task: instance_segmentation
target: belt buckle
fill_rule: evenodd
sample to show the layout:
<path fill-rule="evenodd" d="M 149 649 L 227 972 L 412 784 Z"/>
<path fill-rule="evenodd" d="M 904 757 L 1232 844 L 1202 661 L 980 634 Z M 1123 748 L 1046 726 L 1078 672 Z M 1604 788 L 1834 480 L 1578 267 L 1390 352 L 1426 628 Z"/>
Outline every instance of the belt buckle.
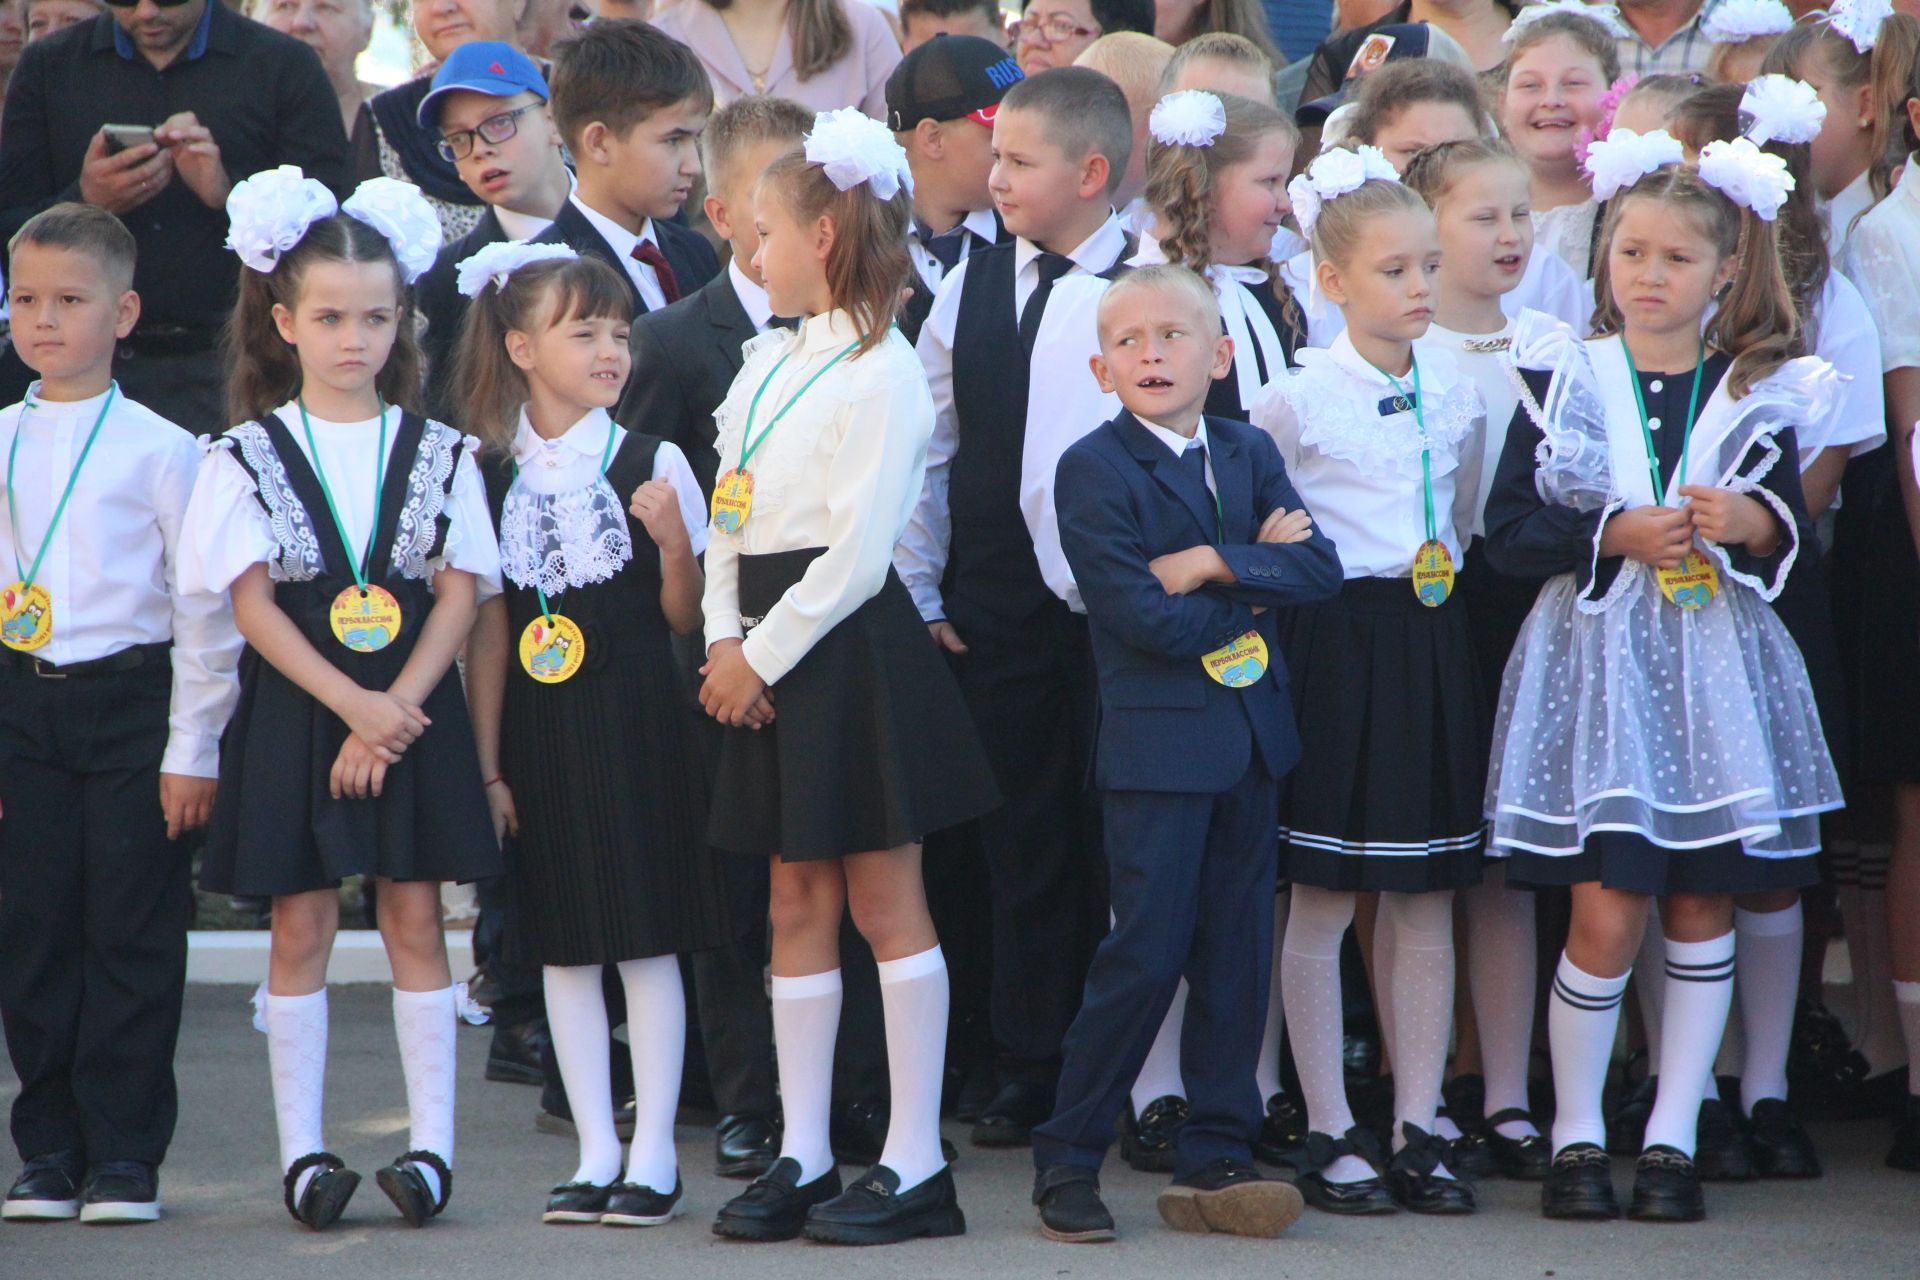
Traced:
<path fill-rule="evenodd" d="M 37 678 L 51 680 L 63 680 L 68 678 L 66 673 L 54 669 L 52 665 L 36 655 L 28 655 L 32 665 L 32 672 Z"/>

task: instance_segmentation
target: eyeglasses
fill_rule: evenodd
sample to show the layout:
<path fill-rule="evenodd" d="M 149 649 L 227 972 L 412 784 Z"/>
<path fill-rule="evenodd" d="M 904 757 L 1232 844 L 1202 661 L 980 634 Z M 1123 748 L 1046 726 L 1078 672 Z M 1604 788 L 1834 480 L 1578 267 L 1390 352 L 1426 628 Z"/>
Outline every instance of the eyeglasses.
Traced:
<path fill-rule="evenodd" d="M 1099 35 L 1099 30 L 1080 26 L 1069 16 L 1056 13 L 1044 19 L 1022 19 L 1016 25 L 1019 41 L 1026 43 L 1044 43 L 1050 45 L 1065 42 L 1077 37 L 1081 38 Z"/>
<path fill-rule="evenodd" d="M 476 137 L 492 145 L 502 144 L 517 135 L 517 117 L 546 105 L 539 101 L 483 119 L 474 129 L 460 130 L 445 134 L 435 143 L 438 154 L 452 163 L 466 158 L 472 153 Z"/>

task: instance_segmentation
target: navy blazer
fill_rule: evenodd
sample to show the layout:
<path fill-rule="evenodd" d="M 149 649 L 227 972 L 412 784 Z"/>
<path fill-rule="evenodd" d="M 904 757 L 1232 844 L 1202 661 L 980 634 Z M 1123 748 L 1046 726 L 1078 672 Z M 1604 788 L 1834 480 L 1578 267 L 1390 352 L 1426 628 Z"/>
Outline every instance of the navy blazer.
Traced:
<path fill-rule="evenodd" d="M 758 332 L 737 296 L 730 275 L 723 270 L 704 286 L 664 309 L 635 317 L 630 336 L 632 369 L 627 386 L 613 416 L 622 426 L 670 440 L 684 452 L 705 496 L 711 496 L 719 461 L 715 448 L 717 429 L 712 416 L 726 396 L 742 365 L 742 346 Z"/>
<path fill-rule="evenodd" d="M 1328 600 L 1341 589 L 1342 571 L 1333 543 L 1315 525 L 1310 539 L 1294 544 L 1257 544 L 1258 526 L 1273 510 L 1303 508 L 1273 441 L 1252 425 L 1214 417 L 1205 419 L 1225 538 L 1218 537 L 1214 498 L 1131 413 L 1124 411 L 1068 448 L 1058 465 L 1055 490 L 1062 546 L 1086 606 L 1100 690 L 1100 721 L 1095 750 L 1095 784 L 1108 790 L 1218 793 L 1242 781 L 1256 746 L 1267 771 L 1278 779 L 1299 759 L 1300 749 L 1273 609 Z M 1204 544 L 1214 544 L 1238 581 L 1181 595 L 1169 595 L 1149 568 L 1150 560 Z M 1208 676 L 1200 659 L 1252 629 L 1265 639 L 1270 655 L 1269 675 L 1250 686 L 1231 690 Z"/>
<path fill-rule="evenodd" d="M 718 260 L 712 246 L 698 233 L 673 221 L 655 218 L 652 223 L 662 251 L 672 269 L 683 299 L 705 285 L 718 272 Z M 570 198 L 564 203 L 552 224 L 531 243 L 564 243 L 582 254 L 597 256 L 614 267 L 627 288 L 634 316 L 645 313 L 648 309 L 620 257 Z"/>

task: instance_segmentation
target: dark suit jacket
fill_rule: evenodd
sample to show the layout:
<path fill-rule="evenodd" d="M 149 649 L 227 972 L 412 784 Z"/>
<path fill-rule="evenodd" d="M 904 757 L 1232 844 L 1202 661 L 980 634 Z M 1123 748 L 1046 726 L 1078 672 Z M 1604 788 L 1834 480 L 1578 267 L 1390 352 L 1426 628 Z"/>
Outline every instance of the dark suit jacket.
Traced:
<path fill-rule="evenodd" d="M 427 323 L 421 346 L 427 369 L 427 405 L 430 416 L 445 422 L 458 423 L 461 419 L 456 405 L 448 403 L 447 386 L 450 377 L 453 351 L 469 301 L 456 288 L 457 265 L 487 245 L 509 239 L 491 206 L 487 208 L 475 228 L 461 239 L 443 247 L 432 266 L 415 285 L 415 303 Z"/>
<path fill-rule="evenodd" d="M 623 396 L 613 415 L 627 429 L 657 435 L 679 445 L 709 499 L 718 469 L 713 413 L 723 401 L 742 364 L 741 348 L 757 331 L 737 297 L 728 274 L 723 270 L 697 291 L 662 310 L 637 316 L 631 330 L 632 371 Z"/>
<path fill-rule="evenodd" d="M 1056 491 L 1062 546 L 1086 605 L 1100 691 L 1101 720 L 1095 748 L 1095 784 L 1109 790 L 1203 793 L 1224 792 L 1244 778 L 1256 747 L 1268 772 L 1277 779 L 1292 767 L 1301 753 L 1272 608 L 1317 603 L 1339 592 L 1343 575 L 1334 546 L 1316 525 L 1309 541 L 1288 545 L 1255 543 L 1260 523 L 1276 508 L 1302 508 L 1272 439 L 1248 424 L 1210 417 L 1205 419 L 1219 502 L 1218 518 L 1213 496 L 1127 411 L 1071 445 L 1057 466 Z M 1153 559 L 1204 544 L 1214 544 L 1238 581 L 1181 595 L 1168 594 L 1148 566 Z M 1232 690 L 1209 677 L 1200 658 L 1251 630 L 1266 640 L 1271 665 L 1266 676 L 1250 686 Z"/>
<path fill-rule="evenodd" d="M 671 221 L 654 219 L 655 231 L 662 250 L 672 268 L 683 298 L 705 285 L 718 271 L 718 261 L 710 244 L 698 233 Z M 580 253 L 596 256 L 614 266 L 628 289 L 634 315 L 644 314 L 648 309 L 627 273 L 626 265 L 570 198 L 546 231 L 533 239 L 532 243 L 565 243 Z"/>

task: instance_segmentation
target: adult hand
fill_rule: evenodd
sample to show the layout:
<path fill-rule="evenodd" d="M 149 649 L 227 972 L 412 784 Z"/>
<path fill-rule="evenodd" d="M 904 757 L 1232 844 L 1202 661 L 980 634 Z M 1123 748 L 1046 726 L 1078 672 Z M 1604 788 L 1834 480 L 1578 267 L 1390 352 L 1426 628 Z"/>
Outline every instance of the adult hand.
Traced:
<path fill-rule="evenodd" d="M 156 142 L 165 147 L 180 178 L 209 208 L 223 208 L 231 187 L 218 147 L 209 129 L 199 123 L 194 112 L 181 112 L 170 117 L 154 131 Z"/>
<path fill-rule="evenodd" d="M 168 840 L 177 840 L 185 832 L 205 826 L 210 820 L 217 784 L 217 779 L 161 772 L 159 779 L 160 800 L 167 825 Z"/>
<path fill-rule="evenodd" d="M 144 143 L 109 155 L 104 132 L 94 134 L 84 157 L 79 181 L 81 200 L 119 216 L 139 207 L 163 190 L 171 179 L 174 161 L 172 153 L 153 143 Z"/>

